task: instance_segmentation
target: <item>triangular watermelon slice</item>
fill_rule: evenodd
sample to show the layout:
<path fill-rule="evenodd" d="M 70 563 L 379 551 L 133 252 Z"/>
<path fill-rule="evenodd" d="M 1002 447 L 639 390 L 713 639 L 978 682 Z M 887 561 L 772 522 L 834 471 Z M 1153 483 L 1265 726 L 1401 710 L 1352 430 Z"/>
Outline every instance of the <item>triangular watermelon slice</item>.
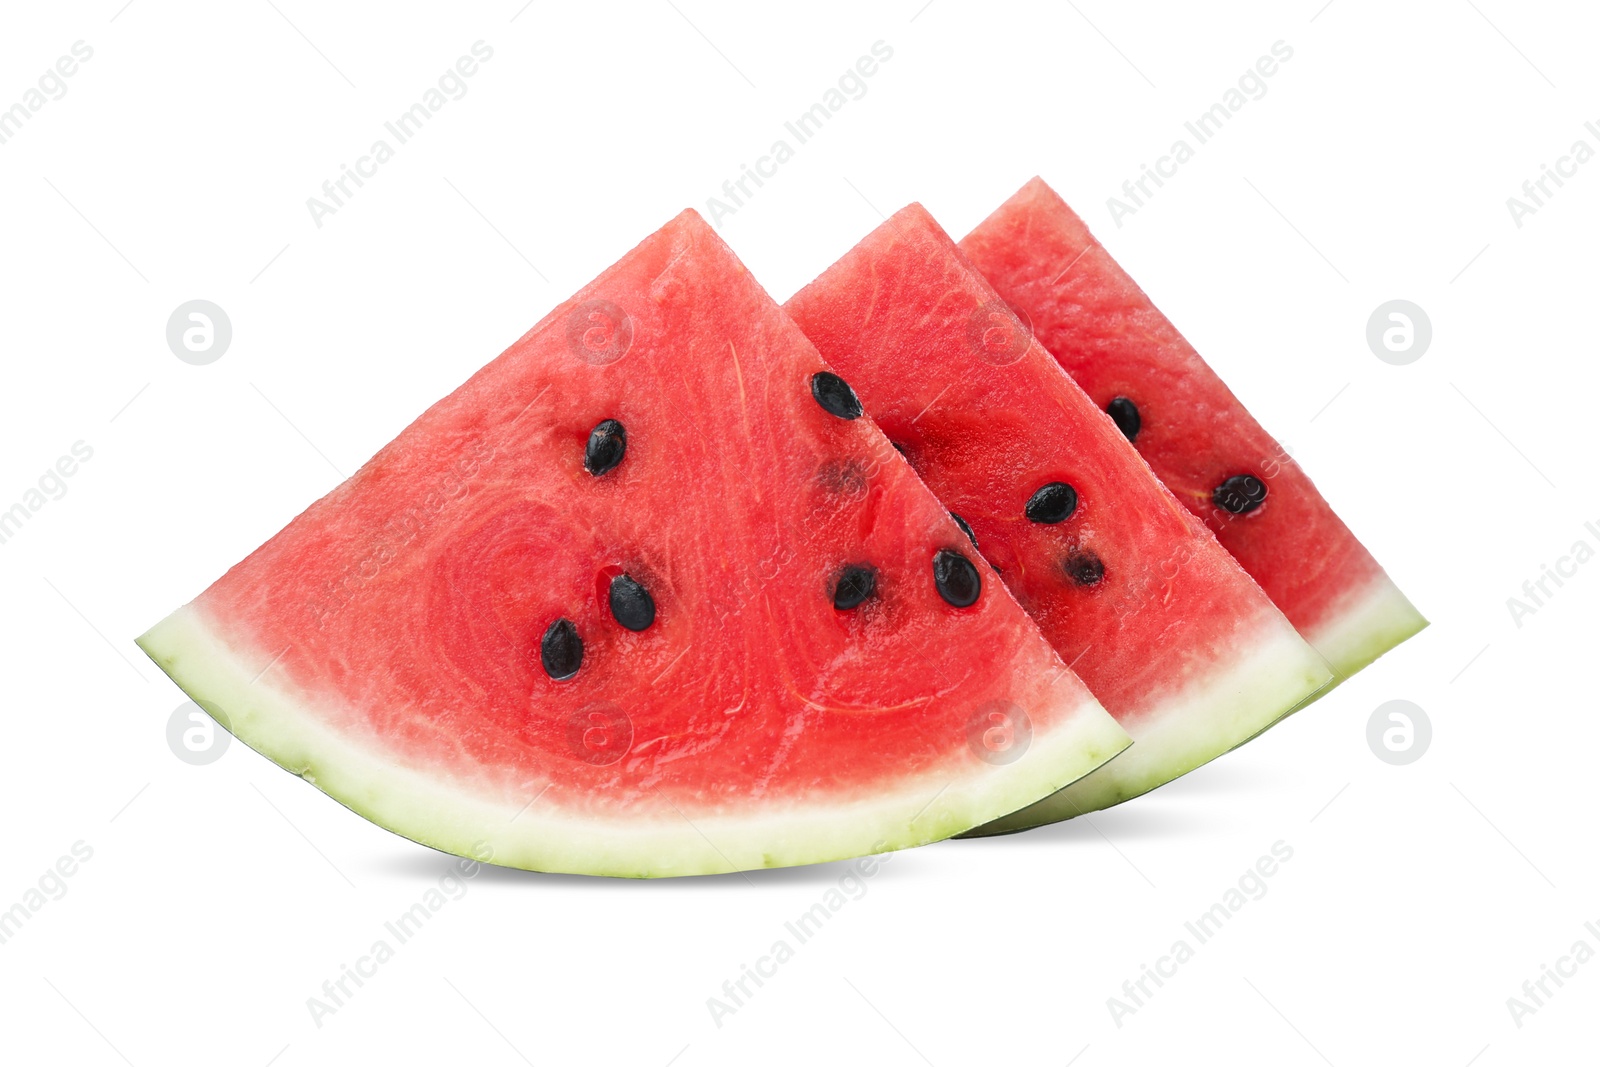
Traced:
<path fill-rule="evenodd" d="M 1007 813 L 1092 770 L 1130 743 L 996 580 L 985 580 L 964 536 L 803 337 L 697 214 L 685 211 L 408 427 L 355 474 L 138 642 L 167 674 L 247 744 L 383 827 L 448 852 L 538 870 L 629 876 L 686 875 L 830 860 L 935 841 Z"/>
<path fill-rule="evenodd" d="M 980 549 L 1055 646 L 1136 740 L 1131 751 L 1069 788 L 988 828 L 996 833 L 1051 822 L 1126 800 L 1187 772 L 1255 735 L 1331 680 L 1327 667 L 1242 569 L 1160 483 L 1118 430 L 1033 339 L 927 212 L 916 204 L 900 211 L 789 301 L 785 308 L 829 361 L 855 384 L 867 409 L 945 504 L 966 520 Z"/>
<path fill-rule="evenodd" d="M 1092 235 L 1085 224 L 1047 184 L 1035 177 L 961 242 L 961 248 L 1009 304 L 1029 319 L 1037 337 L 1096 403 L 1115 418 L 1156 473 L 1184 505 L 1203 520 L 1342 679 L 1428 625 L 1340 519 L 1285 450 L 1255 420 L 1208 365 Z"/>

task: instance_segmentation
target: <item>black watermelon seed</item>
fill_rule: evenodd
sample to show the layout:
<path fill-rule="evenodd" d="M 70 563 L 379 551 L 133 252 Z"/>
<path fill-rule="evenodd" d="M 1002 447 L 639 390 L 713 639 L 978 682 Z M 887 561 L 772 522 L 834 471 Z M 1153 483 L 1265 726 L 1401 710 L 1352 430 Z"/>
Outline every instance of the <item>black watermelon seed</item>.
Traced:
<path fill-rule="evenodd" d="M 1245 474 L 1230 477 L 1213 490 L 1212 499 L 1216 505 L 1233 514 L 1243 514 L 1253 511 L 1261 506 L 1267 495 L 1267 485 L 1254 475 Z"/>
<path fill-rule="evenodd" d="M 1034 493 L 1025 506 L 1026 517 L 1032 522 L 1044 524 L 1057 524 L 1068 518 L 1075 512 L 1078 502 L 1078 494 L 1072 486 L 1063 482 L 1053 482 L 1045 485 Z"/>
<path fill-rule="evenodd" d="M 645 587 L 626 574 L 620 574 L 613 578 L 609 590 L 609 606 L 616 621 L 627 630 L 638 632 L 648 629 L 654 621 L 656 610 L 653 599 Z"/>
<path fill-rule="evenodd" d="M 836 610 L 849 610 L 856 607 L 873 594 L 876 584 L 876 572 L 872 567 L 853 564 L 844 567 L 834 588 L 833 601 Z"/>
<path fill-rule="evenodd" d="M 584 447 L 584 469 L 597 478 L 617 466 L 627 452 L 627 430 L 615 419 L 606 419 L 589 431 L 589 442 Z"/>
<path fill-rule="evenodd" d="M 964 608 L 976 602 L 981 591 L 981 577 L 975 566 L 959 551 L 944 549 L 937 553 L 933 561 L 933 575 L 938 592 L 945 601 L 955 607 Z"/>
<path fill-rule="evenodd" d="M 606 419 L 596 425 L 589 436 L 585 450 L 584 468 L 594 476 L 604 475 L 619 465 L 624 458 L 627 442 L 627 435 L 624 426 L 616 419 Z"/>
<path fill-rule="evenodd" d="M 1103 562 L 1094 552 L 1082 551 L 1073 554 L 1066 559 L 1063 565 L 1066 574 L 1072 581 L 1081 586 L 1091 586 L 1100 582 L 1104 577 L 1105 569 Z"/>
<path fill-rule="evenodd" d="M 976 550 L 978 546 L 975 535 L 969 524 L 958 514 L 952 511 L 950 516 L 971 542 Z"/>
<path fill-rule="evenodd" d="M 859 418 L 863 413 L 863 408 L 853 389 L 842 378 L 828 371 L 814 373 L 811 379 L 811 391 L 816 401 L 824 410 L 837 417 L 848 420 Z"/>
<path fill-rule="evenodd" d="M 541 643 L 541 662 L 547 674 L 554 680 L 564 680 L 576 674 L 581 666 L 584 650 L 582 641 L 573 622 L 561 617 L 551 624 L 543 636 Z"/>
<path fill-rule="evenodd" d="M 1108 403 L 1106 410 L 1119 429 L 1130 442 L 1134 441 L 1143 425 L 1138 408 L 1131 399 L 1119 395 Z"/>

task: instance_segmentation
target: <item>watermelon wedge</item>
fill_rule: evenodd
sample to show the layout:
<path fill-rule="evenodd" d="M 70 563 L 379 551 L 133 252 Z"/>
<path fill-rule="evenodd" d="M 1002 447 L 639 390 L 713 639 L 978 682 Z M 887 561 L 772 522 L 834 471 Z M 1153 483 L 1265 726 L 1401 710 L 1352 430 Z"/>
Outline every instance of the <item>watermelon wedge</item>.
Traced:
<path fill-rule="evenodd" d="M 997 581 L 984 579 L 963 533 L 860 409 L 859 402 L 697 214 L 682 213 L 549 316 L 198 597 L 147 632 L 138 644 L 193 698 L 247 744 L 380 826 L 445 851 L 534 870 L 625 876 L 689 875 L 824 861 L 932 842 L 1008 813 L 1095 769 L 1130 743 Z"/>
<path fill-rule="evenodd" d="M 786 309 L 829 362 L 855 384 L 866 407 L 939 498 L 968 524 L 981 551 L 1060 653 L 1136 740 L 1130 752 L 1053 796 L 986 827 L 985 833 L 1023 829 L 1118 803 L 1180 776 L 1254 736 L 1330 680 L 1328 668 L 1253 581 L 1161 484 L 1119 431 L 1032 337 L 924 209 L 915 204 L 897 213 L 787 303 Z"/>
<path fill-rule="evenodd" d="M 970 233 L 959 245 L 1004 299 L 1030 321 L 1037 337 L 1101 409 L 1111 414 L 1164 483 L 1211 530 L 1343 679 L 1428 625 L 1335 513 L 1302 470 L 1248 412 L 1204 360 L 1092 235 L 1084 222 L 1037 176 Z"/>

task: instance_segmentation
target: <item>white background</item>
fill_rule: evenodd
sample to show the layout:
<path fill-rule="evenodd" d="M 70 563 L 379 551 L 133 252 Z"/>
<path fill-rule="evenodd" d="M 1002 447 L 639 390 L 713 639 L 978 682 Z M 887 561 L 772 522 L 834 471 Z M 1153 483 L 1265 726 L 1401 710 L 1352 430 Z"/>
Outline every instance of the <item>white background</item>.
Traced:
<path fill-rule="evenodd" d="M 15 903 L 78 840 L 94 855 L 0 952 L 0 1056 L 89 1064 L 538 1063 L 1047 1063 L 1499 1064 L 1592 1062 L 1600 962 L 1588 964 L 1518 1029 L 1505 1002 L 1600 920 L 1595 834 L 1597 561 L 1517 627 L 1505 602 L 1600 520 L 1593 466 L 1598 161 L 1516 228 L 1505 201 L 1600 118 L 1593 48 L 1600 21 L 1585 5 L 1468 0 L 1194 4 L 816 3 L 422 4 L 98 2 L 6 7 L 0 21 L 0 106 L 9 106 L 80 39 L 95 55 L 0 151 L 1 509 L 81 439 L 95 454 L 0 552 L 5 719 L 0 909 Z M 721 1028 L 705 1004 L 841 878 L 839 866 L 650 884 L 488 870 L 319 1029 L 305 1005 L 442 874 L 450 861 L 368 824 L 238 744 L 206 768 L 174 759 L 163 732 L 182 695 L 132 646 L 132 637 L 194 595 L 571 292 L 685 205 L 701 207 L 881 39 L 894 57 L 721 231 L 777 298 L 785 299 L 896 208 L 918 198 L 959 237 L 1035 172 L 1051 180 L 1311 475 L 1434 626 L 1259 742 L 1129 806 L 1034 833 L 900 853 Z M 1104 203 L 1280 39 L 1294 57 L 1141 211 L 1114 227 Z M 480 38 L 495 57 L 320 230 L 304 204 Z M 1106 1004 L 1280 839 L 1295 851 L 1256 899 L 1119 1028 Z M 1367 750 L 1365 723 L 1378 704 L 1399 697 L 1427 710 L 1435 739 L 1418 763 L 1389 767 Z M 1368 314 L 1398 296 L 1430 313 L 1433 347 L 1410 367 L 1380 363 L 1363 339 Z M 168 314 L 194 297 L 226 308 L 235 339 L 218 363 L 190 367 L 166 348 Z"/>

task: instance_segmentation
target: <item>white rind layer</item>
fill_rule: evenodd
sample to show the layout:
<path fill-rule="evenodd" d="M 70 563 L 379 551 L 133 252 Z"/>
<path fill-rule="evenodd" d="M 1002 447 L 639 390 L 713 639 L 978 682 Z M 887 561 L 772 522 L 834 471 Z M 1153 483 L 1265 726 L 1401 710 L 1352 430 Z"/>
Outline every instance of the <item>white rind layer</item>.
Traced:
<path fill-rule="evenodd" d="M 249 656 L 226 642 L 193 603 L 172 614 L 138 640 L 139 645 L 183 690 L 243 742 L 373 822 L 411 840 L 457 855 L 530 870 L 630 877 L 697 875 L 830 861 L 915 846 L 945 838 L 1030 803 L 1106 762 L 1132 743 L 1123 729 L 1079 686 L 1060 687 L 1070 706 L 1036 720 L 1061 722 L 1062 727 L 1036 736 L 1023 757 L 1004 767 L 986 763 L 967 749 L 964 735 L 942 774 L 911 775 L 865 798 L 846 802 L 770 803 L 753 798 L 736 812 L 700 812 L 692 797 L 669 797 L 632 817 L 586 815 L 563 802 L 581 804 L 584 798 L 510 796 L 487 771 L 481 780 L 447 778 L 404 765 L 375 737 L 355 737 L 326 725 L 344 717 L 325 714 L 260 670 L 270 654 Z"/>
<path fill-rule="evenodd" d="M 1340 610 L 1327 621 L 1305 633 L 1306 638 L 1330 664 L 1341 682 L 1368 665 L 1384 653 L 1424 629 L 1429 624 L 1386 574 L 1379 572 L 1372 581 L 1347 596 Z"/>
<path fill-rule="evenodd" d="M 1275 610 L 1253 625 L 1247 624 L 1234 646 L 1239 652 L 1226 668 L 1204 672 L 1190 686 L 1166 696 L 1157 707 L 1127 725 L 1135 743 L 1126 753 L 1077 782 L 1029 806 L 962 836 L 973 837 L 1013 832 L 1064 820 L 1118 804 L 1180 777 L 1255 736 L 1334 681 L 1333 674 L 1321 656 Z"/>

